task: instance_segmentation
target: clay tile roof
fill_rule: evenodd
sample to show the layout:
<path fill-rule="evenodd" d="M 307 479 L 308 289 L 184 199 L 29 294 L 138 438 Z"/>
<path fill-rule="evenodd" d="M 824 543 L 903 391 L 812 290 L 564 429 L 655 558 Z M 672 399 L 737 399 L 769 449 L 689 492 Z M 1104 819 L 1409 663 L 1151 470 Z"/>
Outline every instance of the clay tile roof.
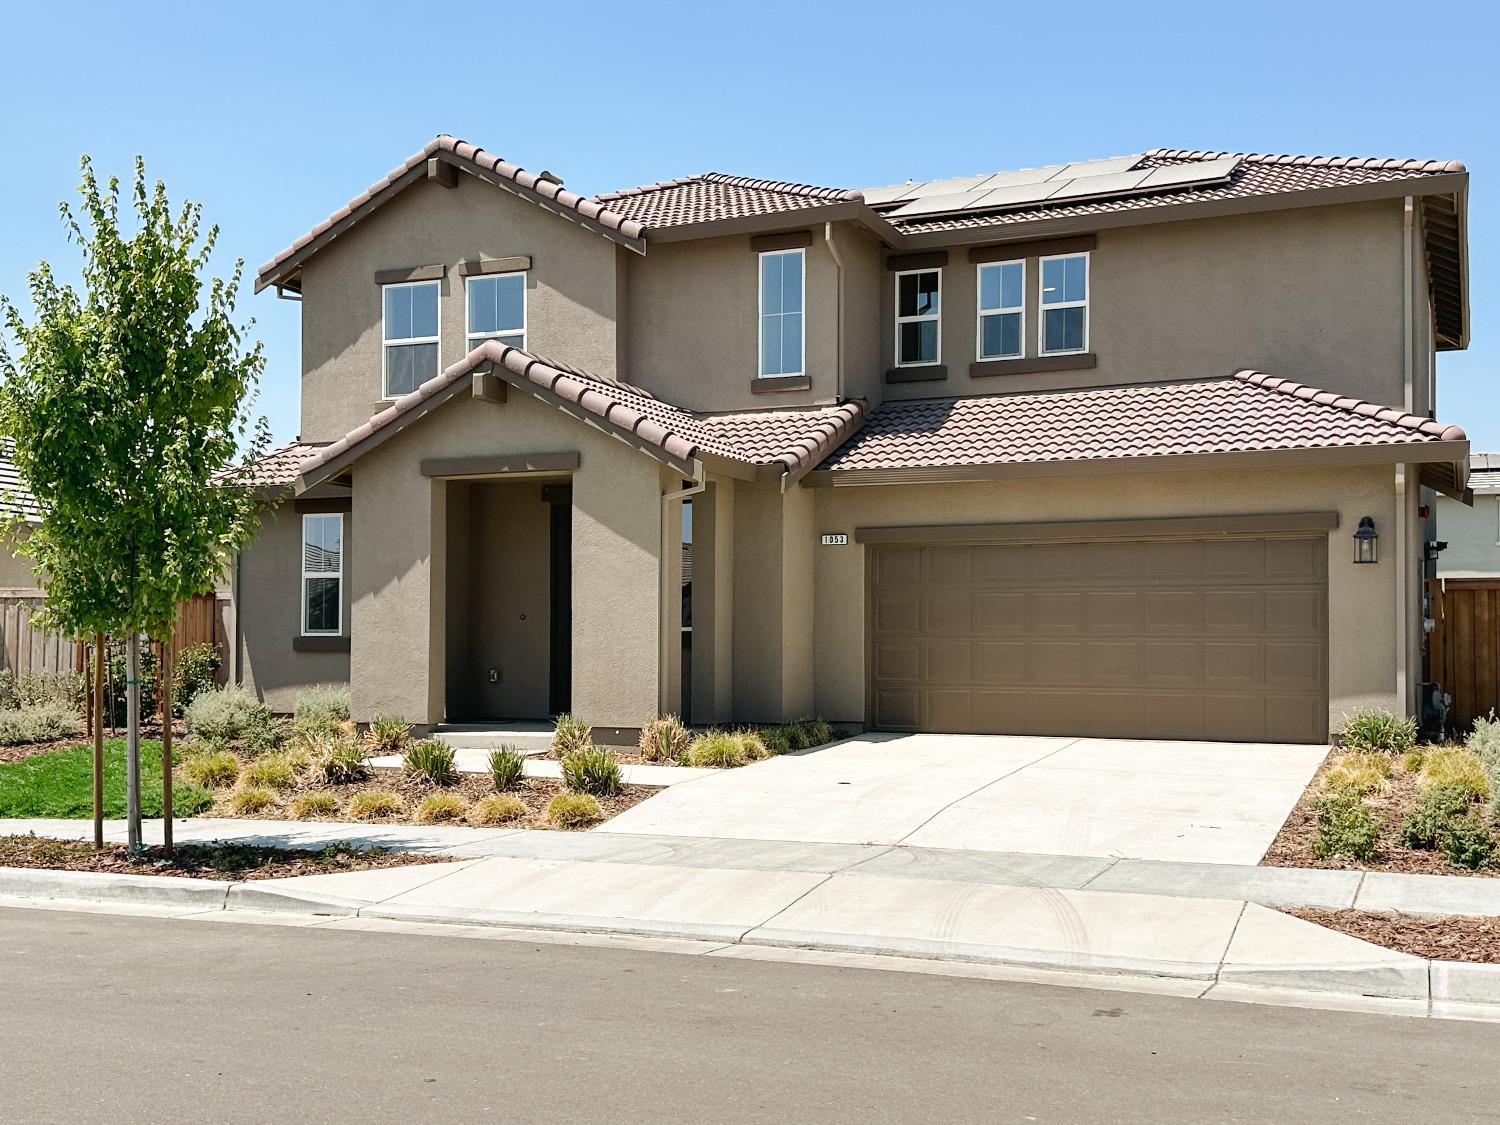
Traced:
<path fill-rule="evenodd" d="M 652 229 L 795 211 L 844 202 L 862 202 L 864 196 L 856 190 L 732 176 L 711 172 L 654 183 L 594 196 L 593 200 Z"/>
<path fill-rule="evenodd" d="M 41 513 L 37 501 L 19 474 L 13 459 L 14 444 L 11 438 L 0 438 L 0 520 L 13 520 L 19 518 L 31 523 L 41 522 Z"/>
<path fill-rule="evenodd" d="M 307 443 L 295 441 L 275 449 L 249 465 L 228 469 L 216 474 L 215 480 L 226 483 L 235 483 L 254 488 L 277 488 L 289 486 L 295 481 L 300 466 L 324 447 L 322 443 Z"/>
<path fill-rule="evenodd" d="M 946 400 L 890 402 L 875 410 L 861 431 L 824 461 L 822 467 L 836 473 L 860 470 L 893 470 L 1323 448 L 1465 441 L 1464 431 L 1455 427 L 1248 370 L 1225 379 Z"/>

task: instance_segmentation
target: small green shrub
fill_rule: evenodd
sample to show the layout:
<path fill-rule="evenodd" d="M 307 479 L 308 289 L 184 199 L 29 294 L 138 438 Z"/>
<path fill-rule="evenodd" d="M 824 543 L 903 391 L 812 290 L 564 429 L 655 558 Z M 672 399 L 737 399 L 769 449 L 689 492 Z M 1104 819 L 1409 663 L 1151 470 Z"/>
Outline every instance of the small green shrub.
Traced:
<path fill-rule="evenodd" d="M 413 815 L 413 821 L 417 823 L 435 823 L 463 819 L 468 811 L 468 804 L 464 798 L 454 793 L 442 792 L 428 794 L 421 799 Z"/>
<path fill-rule="evenodd" d="M 744 743 L 738 733 L 720 730 L 711 730 L 693 740 L 687 755 L 687 764 L 697 768 L 734 768 L 745 764 L 748 760 Z"/>
<path fill-rule="evenodd" d="M 172 695 L 174 714 L 182 715 L 186 707 L 199 695 L 214 688 L 217 673 L 220 667 L 220 659 L 217 646 L 211 642 L 203 642 L 183 649 L 177 656 L 173 664 L 173 682 Z"/>
<path fill-rule="evenodd" d="M 800 734 L 792 725 L 783 725 L 760 729 L 759 734 L 763 745 L 769 754 L 778 756 L 799 750 Z"/>
<path fill-rule="evenodd" d="M 832 728 L 826 721 L 816 718 L 803 718 L 792 725 L 798 731 L 801 743 L 800 750 L 823 745 L 833 740 Z"/>
<path fill-rule="evenodd" d="M 340 723 L 350 720 L 351 693 L 348 684 L 323 684 L 305 689 L 296 696 L 293 714 L 295 720 L 330 718 Z"/>
<path fill-rule="evenodd" d="M 1489 799 L 1490 789 L 1483 763 L 1478 755 L 1469 750 L 1457 747 L 1440 747 L 1426 753 L 1420 773 L 1421 780 L 1425 785 L 1466 790 L 1476 802 Z"/>
<path fill-rule="evenodd" d="M 69 672 L 38 672 L 24 674 L 19 680 L 13 680 L 15 701 L 13 706 L 27 708 L 50 704 L 58 705 L 76 713 L 81 713 L 88 696 L 89 684 L 87 677 Z"/>
<path fill-rule="evenodd" d="M 1402 771 L 1410 774 L 1420 772 L 1425 760 L 1425 753 L 1420 747 L 1404 753 L 1400 758 Z"/>
<path fill-rule="evenodd" d="M 274 791 L 263 787 L 250 785 L 235 790 L 230 796 L 229 807 L 235 814 L 246 815 L 261 812 L 274 806 L 277 800 Z"/>
<path fill-rule="evenodd" d="M 1489 716 L 1475 719 L 1468 737 L 1465 742 L 1465 746 L 1482 757 L 1493 755 L 1500 756 L 1500 720 L 1492 710 Z"/>
<path fill-rule="evenodd" d="M 185 711 L 186 724 L 189 731 L 204 738 L 240 741 L 253 729 L 276 721 L 269 709 L 248 688 L 233 685 L 224 688 L 202 692 L 193 699 Z"/>
<path fill-rule="evenodd" d="M 454 748 L 439 740 L 428 739 L 413 744 L 407 748 L 403 757 L 403 769 L 407 776 L 441 786 L 450 785 L 457 777 Z"/>
<path fill-rule="evenodd" d="M 1376 853 L 1380 831 L 1380 822 L 1352 790 L 1333 791 L 1316 802 L 1317 821 L 1312 847 L 1314 854 L 1321 858 L 1337 857 L 1358 860 L 1371 860 Z"/>
<path fill-rule="evenodd" d="M 1416 849 L 1429 850 L 1438 847 L 1442 835 L 1452 824 L 1468 815 L 1473 804 L 1472 793 L 1464 789 L 1440 785 L 1427 788 L 1419 793 L 1412 808 L 1403 819 L 1400 828 L 1400 837 L 1405 846 Z"/>
<path fill-rule="evenodd" d="M 112 654 L 106 660 L 107 678 L 105 688 L 105 700 L 106 714 L 116 726 L 124 726 L 127 716 L 127 675 L 128 661 L 123 638 L 110 643 L 108 651 Z M 154 715 L 158 707 L 158 662 L 154 645 L 142 643 L 140 650 L 139 661 L 141 715 Z"/>
<path fill-rule="evenodd" d="M 293 719 L 288 733 L 291 740 L 305 744 L 311 744 L 319 741 L 340 738 L 351 731 L 353 724 L 326 713 L 314 713 Z"/>
<path fill-rule="evenodd" d="M 337 816 L 341 803 L 336 795 L 327 791 L 313 791 L 298 795 L 290 804 L 290 816 L 299 820 L 324 818 Z"/>
<path fill-rule="evenodd" d="M 576 792 L 600 795 L 611 795 L 619 792 L 621 785 L 621 772 L 616 755 L 611 750 L 587 744 L 564 755 L 561 759 L 562 780 L 567 788 Z"/>
<path fill-rule="evenodd" d="M 1342 789 L 1349 789 L 1361 796 L 1384 789 L 1392 771 L 1393 761 L 1388 755 L 1364 751 L 1357 751 L 1341 755 L 1326 773 L 1321 783 L 1322 791 L 1327 793 Z"/>
<path fill-rule="evenodd" d="M 1388 710 L 1368 710 L 1346 717 L 1341 736 L 1343 744 L 1350 749 L 1396 754 L 1411 750 L 1416 745 L 1417 725 L 1414 718 L 1398 716 Z"/>
<path fill-rule="evenodd" d="M 591 744 L 591 728 L 580 719 L 565 712 L 556 719 L 551 749 L 560 757 Z"/>
<path fill-rule="evenodd" d="M 400 753 L 408 742 L 411 727 L 405 721 L 397 717 L 377 716 L 370 724 L 367 736 L 370 745 L 377 754 L 387 755 Z"/>
<path fill-rule="evenodd" d="M 573 828 L 595 823 L 603 819 L 603 812 L 597 800 L 591 795 L 579 792 L 566 792 L 553 797 L 547 806 L 546 819 L 553 825 L 560 828 Z"/>
<path fill-rule="evenodd" d="M 268 710 L 251 718 L 239 740 L 239 745 L 245 753 L 255 756 L 275 750 L 283 744 L 287 733 L 285 724 Z"/>
<path fill-rule="evenodd" d="M 17 683 L 15 675 L 7 668 L 0 668 L 0 710 L 12 710 L 20 708 L 20 701 L 17 689 Z"/>
<path fill-rule="evenodd" d="M 1456 867 L 1475 870 L 1490 866 L 1494 859 L 1496 851 L 1496 840 L 1489 827 L 1485 825 L 1476 811 L 1471 812 L 1449 823 L 1438 839 L 1438 845 L 1446 861 Z"/>
<path fill-rule="evenodd" d="M 183 775 L 194 783 L 211 789 L 231 787 L 239 777 L 239 762 L 233 753 L 226 750 L 198 750 L 184 756 L 181 768 Z"/>
<path fill-rule="evenodd" d="M 676 715 L 666 715 L 650 721 L 642 729 L 638 745 L 639 752 L 643 761 L 675 763 L 681 760 L 691 742 L 691 734 Z"/>
<path fill-rule="evenodd" d="M 514 746 L 501 746 L 490 753 L 488 763 L 496 792 L 502 792 L 512 788 L 519 783 L 524 775 L 524 766 L 526 755 Z"/>
<path fill-rule="evenodd" d="M 341 784 L 364 780 L 369 775 L 369 766 L 365 759 L 363 748 L 349 739 L 333 739 L 314 744 L 310 749 L 311 767 L 326 783 Z"/>
<path fill-rule="evenodd" d="M 244 767 L 243 776 L 245 783 L 249 786 L 281 790 L 295 788 L 297 772 L 287 754 L 278 753 L 265 755 L 251 761 Z"/>
<path fill-rule="evenodd" d="M 762 760 L 770 756 L 770 752 L 766 747 L 759 733 L 752 730 L 736 732 L 735 737 L 739 740 L 746 762 Z"/>
<path fill-rule="evenodd" d="M 358 821 L 366 821 L 399 816 L 404 810 L 404 801 L 400 795 L 389 790 L 377 789 L 370 789 L 356 793 L 349 803 L 347 813 L 350 819 Z"/>
<path fill-rule="evenodd" d="M 79 727 L 79 715 L 69 706 L 55 702 L 24 706 L 17 710 L 0 712 L 0 745 L 23 745 L 54 741 L 73 735 Z"/>
<path fill-rule="evenodd" d="M 527 808 L 520 798 L 513 794 L 497 792 L 483 797 L 471 807 L 467 818 L 469 823 L 476 826 L 491 826 L 514 822 L 526 818 Z"/>

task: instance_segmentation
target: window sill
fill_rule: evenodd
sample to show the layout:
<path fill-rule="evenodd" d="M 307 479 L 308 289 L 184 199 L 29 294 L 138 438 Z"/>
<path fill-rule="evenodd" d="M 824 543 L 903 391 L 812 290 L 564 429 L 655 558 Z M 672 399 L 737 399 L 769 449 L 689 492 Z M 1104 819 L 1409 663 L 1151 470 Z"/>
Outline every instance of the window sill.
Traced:
<path fill-rule="evenodd" d="M 1091 369 L 1097 367 L 1097 357 L 1094 352 L 980 361 L 971 364 L 969 370 L 970 377 L 983 377 L 1058 371 Z"/>
<path fill-rule="evenodd" d="M 887 384 L 899 383 L 938 381 L 947 380 L 948 368 L 943 364 L 926 364 L 924 365 L 900 366 L 888 369 L 884 376 Z"/>
<path fill-rule="evenodd" d="M 766 394 L 810 390 L 813 383 L 809 375 L 793 375 L 791 376 L 760 376 L 752 379 L 750 389 L 753 394 Z"/>
<path fill-rule="evenodd" d="M 293 651 L 311 653 L 346 653 L 351 651 L 350 638 L 346 635 L 299 635 L 293 637 L 292 644 Z"/>

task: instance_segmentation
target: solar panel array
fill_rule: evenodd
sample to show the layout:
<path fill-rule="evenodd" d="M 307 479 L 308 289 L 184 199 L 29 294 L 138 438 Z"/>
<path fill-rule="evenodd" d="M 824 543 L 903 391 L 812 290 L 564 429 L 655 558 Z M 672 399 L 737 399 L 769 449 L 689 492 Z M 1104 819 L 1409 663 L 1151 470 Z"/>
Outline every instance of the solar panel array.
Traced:
<path fill-rule="evenodd" d="M 1227 181 L 1243 159 L 1233 156 L 1154 167 L 1140 167 L 1143 154 L 1118 157 L 870 189 L 863 192 L 866 201 L 893 218 L 1033 206 L 1050 202 L 1117 197 Z"/>

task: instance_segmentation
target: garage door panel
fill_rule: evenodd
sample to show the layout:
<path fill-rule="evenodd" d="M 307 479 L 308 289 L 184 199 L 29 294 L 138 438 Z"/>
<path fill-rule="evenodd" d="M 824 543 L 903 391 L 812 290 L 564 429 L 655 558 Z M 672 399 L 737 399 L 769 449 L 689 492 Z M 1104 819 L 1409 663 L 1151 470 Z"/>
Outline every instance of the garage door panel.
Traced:
<path fill-rule="evenodd" d="M 971 551 L 939 548 L 930 548 L 923 552 L 924 577 L 927 584 L 939 586 L 969 586 L 972 580 Z"/>
<path fill-rule="evenodd" d="M 1084 618 L 1084 594 L 1076 591 L 1054 593 L 1048 592 L 1028 595 L 1025 600 L 1025 627 L 1030 632 L 1040 633 L 1075 632 L 1080 629 Z"/>
<path fill-rule="evenodd" d="M 1139 676 L 1141 658 L 1138 644 L 1133 641 L 1095 641 L 1087 644 L 1085 654 L 1085 679 L 1092 684 L 1130 684 L 1136 682 Z"/>
<path fill-rule="evenodd" d="M 1263 577 L 1265 570 L 1264 543 L 1258 541 L 1225 540 L 1207 542 L 1202 546 L 1203 577 L 1209 582 L 1231 582 L 1258 581 Z"/>
<path fill-rule="evenodd" d="M 1076 584 L 1082 575 L 1083 555 L 1080 544 L 1030 544 L 1025 549 L 1025 578 L 1027 582 L 1044 586 L 1064 584 Z"/>
<path fill-rule="evenodd" d="M 1017 683 L 1024 680 L 1026 644 L 1022 642 L 991 642 L 985 641 L 975 644 L 975 680 L 985 684 L 998 684 Z"/>
<path fill-rule="evenodd" d="M 1077 684 L 1082 682 L 1082 670 L 1084 646 L 1077 642 L 1048 642 L 1038 641 L 1027 646 L 1026 665 L 1026 682 L 1038 684 Z"/>
<path fill-rule="evenodd" d="M 1024 583 L 1026 570 L 1025 561 L 1025 547 L 1016 545 L 971 547 L 973 580 L 978 584 L 986 586 L 1011 586 Z"/>
<path fill-rule="evenodd" d="M 1270 687 L 1282 690 L 1293 689 L 1321 689 L 1326 679 L 1326 656 L 1322 646 L 1312 642 L 1274 642 L 1266 644 L 1264 649 L 1265 671 L 1265 683 Z"/>
<path fill-rule="evenodd" d="M 1143 667 L 1141 674 L 1149 686 L 1177 686 L 1198 685 L 1201 681 L 1201 646 L 1195 641 L 1171 643 L 1152 641 L 1140 645 Z"/>
<path fill-rule="evenodd" d="M 924 631 L 930 634 L 968 634 L 973 632 L 973 597 L 966 593 L 930 593 L 923 598 Z"/>
<path fill-rule="evenodd" d="M 1327 729 L 1329 720 L 1326 702 L 1320 699 L 1313 699 L 1303 695 L 1266 696 L 1266 718 L 1264 739 L 1269 742 L 1300 741 L 1306 740 L 1306 731 L 1310 729 Z"/>
<path fill-rule="evenodd" d="M 1210 739 L 1256 741 L 1268 740 L 1266 734 L 1266 698 L 1261 695 L 1211 694 L 1204 697 L 1205 727 L 1203 737 Z"/>
<path fill-rule="evenodd" d="M 1083 597 L 1084 613 L 1088 630 L 1092 633 L 1138 633 L 1144 630 L 1146 604 L 1138 592 L 1131 590 L 1110 590 L 1085 593 Z"/>
<path fill-rule="evenodd" d="M 921 691 L 914 689 L 881 689 L 877 687 L 872 696 L 875 722 L 878 727 L 896 730 L 922 730 Z"/>
<path fill-rule="evenodd" d="M 906 591 L 881 591 L 876 598 L 874 620 L 877 635 L 904 634 L 919 634 L 923 631 L 922 614 L 922 595 L 918 590 Z"/>
<path fill-rule="evenodd" d="M 1327 559 L 1327 548 L 1324 542 L 1307 539 L 1266 540 L 1266 578 L 1272 580 L 1306 582 L 1320 582 L 1326 577 Z"/>
<path fill-rule="evenodd" d="M 1264 649 L 1261 644 L 1250 641 L 1238 642 L 1205 642 L 1203 649 L 1203 683 L 1207 688 L 1256 690 L 1264 684 L 1265 670 Z"/>
<path fill-rule="evenodd" d="M 1315 634 L 1323 632 L 1323 595 L 1319 589 L 1277 589 L 1269 589 L 1264 596 L 1266 632 L 1274 633 Z"/>
<path fill-rule="evenodd" d="M 1257 633 L 1264 631 L 1264 591 L 1252 589 L 1214 589 L 1203 592 L 1203 624 L 1205 630 L 1216 634 Z"/>
<path fill-rule="evenodd" d="M 962 733 L 972 730 L 974 726 L 972 707 L 973 693 L 965 689 L 931 690 L 925 693 L 925 704 L 924 729 L 944 733 Z"/>
<path fill-rule="evenodd" d="M 1177 589 L 1163 590 L 1153 589 L 1140 594 L 1144 609 L 1143 627 L 1147 632 L 1161 634 L 1201 633 L 1204 627 L 1204 594 L 1199 590 Z"/>
<path fill-rule="evenodd" d="M 894 680 L 899 681 L 918 680 L 922 677 L 921 652 L 921 643 L 915 640 L 905 641 L 881 639 L 873 647 L 873 674 L 877 680 Z"/>
<path fill-rule="evenodd" d="M 1143 737 L 1162 739 L 1192 739 L 1200 737 L 1205 725 L 1205 698 L 1200 694 L 1178 693 L 1151 693 L 1143 697 L 1146 713 Z"/>
<path fill-rule="evenodd" d="M 1203 572 L 1203 545 L 1202 541 L 1164 541 L 1145 544 L 1146 572 L 1143 577 L 1150 582 L 1198 578 Z"/>
<path fill-rule="evenodd" d="M 1032 693 L 1020 690 L 1002 691 L 981 689 L 972 692 L 971 731 L 988 732 L 1023 730 L 1035 730 L 1031 713 Z"/>
<path fill-rule="evenodd" d="M 875 568 L 877 584 L 884 589 L 898 585 L 919 586 L 922 580 L 922 562 L 923 550 L 918 548 L 892 547 L 876 552 L 876 564 Z"/>
<path fill-rule="evenodd" d="M 951 642 L 927 642 L 924 646 L 924 679 L 930 682 L 937 681 L 968 683 L 974 678 L 972 644 L 968 641 Z"/>
<path fill-rule="evenodd" d="M 1003 594 L 984 592 L 975 595 L 976 631 L 982 635 L 1021 633 L 1026 629 L 1025 614 L 1026 595 L 1022 593 L 1009 593 Z"/>

